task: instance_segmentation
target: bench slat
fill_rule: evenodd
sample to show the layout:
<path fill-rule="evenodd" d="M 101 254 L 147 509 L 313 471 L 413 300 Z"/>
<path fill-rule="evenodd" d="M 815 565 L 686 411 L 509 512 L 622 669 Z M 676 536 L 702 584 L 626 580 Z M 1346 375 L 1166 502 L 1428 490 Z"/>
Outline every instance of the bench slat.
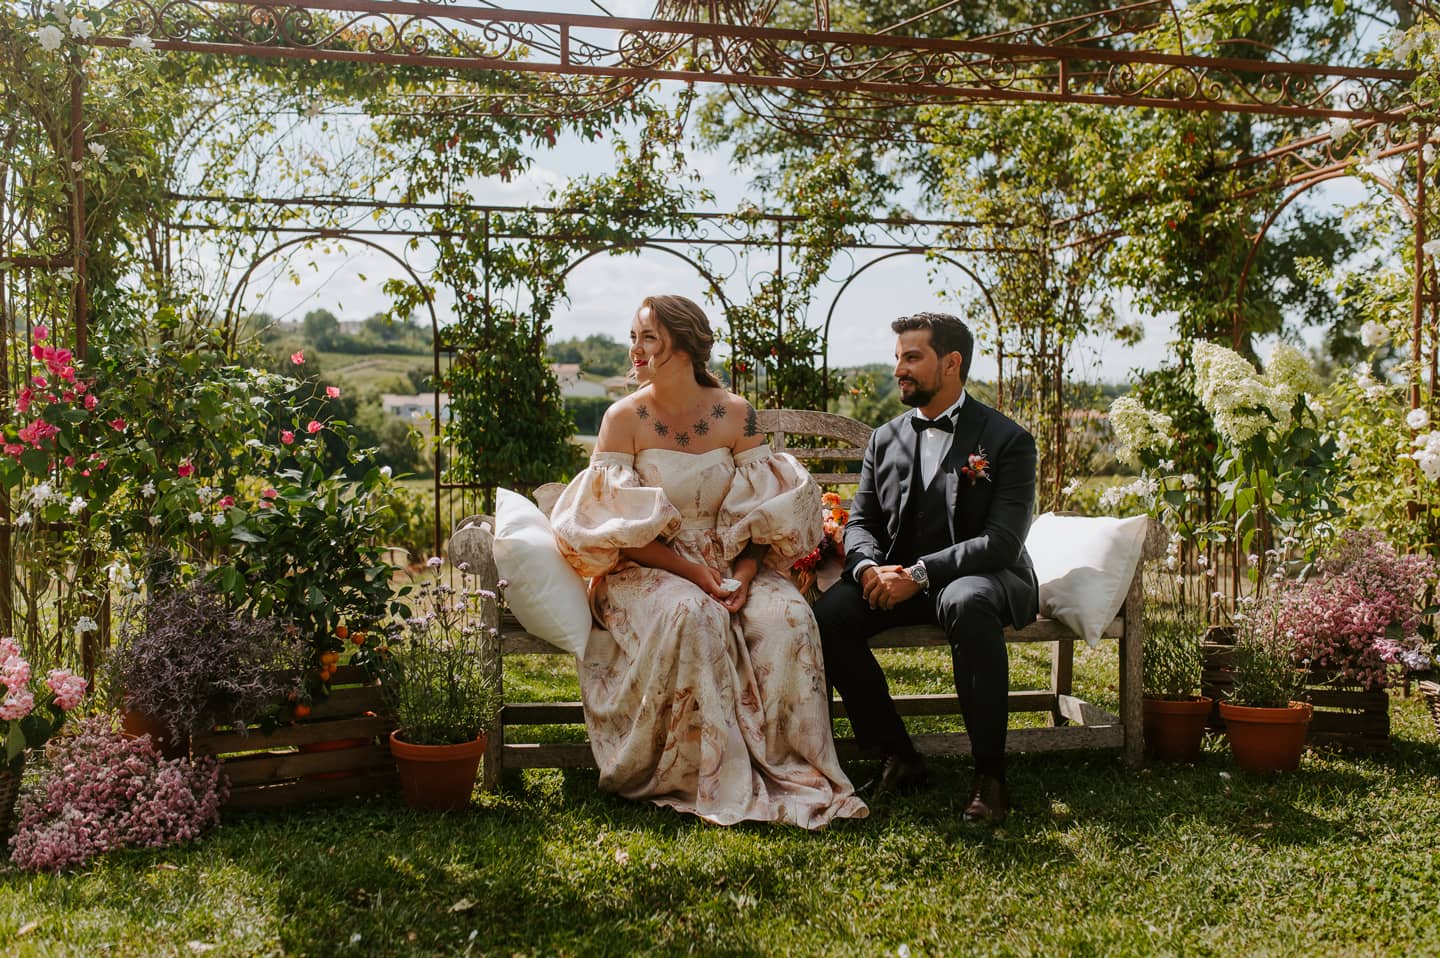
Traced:
<path fill-rule="evenodd" d="M 1086 725 L 1110 724 L 1119 719 L 1072 696 L 1058 696 L 1046 690 L 1015 690 L 1008 694 L 1009 711 L 1013 713 L 1060 710 L 1071 721 Z M 508 726 L 562 725 L 584 724 L 583 704 L 577 701 L 508 703 L 502 707 L 501 721 Z M 912 716 L 936 716 L 960 714 L 959 700 L 954 693 L 895 695 L 894 699 L 898 714 Z M 831 703 L 831 717 L 842 718 L 849 716 L 843 702 L 836 700 Z"/>
<path fill-rule="evenodd" d="M 938 626 L 907 626 L 889 629 L 871 641 L 872 648 L 906 648 L 946 645 L 943 632 Z M 567 654 L 523 630 L 513 618 L 507 615 L 501 625 L 502 654 Z M 1039 643 L 1065 641 L 1079 641 L 1074 633 L 1057 621 L 1042 618 L 1021 630 L 1005 629 L 1006 641 L 1016 643 Z M 1123 635 L 1124 619 L 1123 615 L 1114 619 L 1102 634 L 1102 638 L 1118 639 Z"/>

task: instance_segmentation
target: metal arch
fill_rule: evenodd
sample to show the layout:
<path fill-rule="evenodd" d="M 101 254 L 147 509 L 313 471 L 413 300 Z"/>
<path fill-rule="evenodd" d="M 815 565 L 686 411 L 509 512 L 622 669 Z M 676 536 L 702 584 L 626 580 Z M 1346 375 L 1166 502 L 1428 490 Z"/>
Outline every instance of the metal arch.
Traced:
<path fill-rule="evenodd" d="M 1232 349 L 1239 349 L 1242 329 L 1241 318 L 1249 277 L 1260 248 L 1269 230 L 1291 203 L 1319 184 L 1333 180 L 1355 175 L 1351 166 L 1347 165 L 1321 174 L 1306 180 L 1289 194 L 1271 211 L 1255 235 L 1238 281 L 1232 323 Z M 1378 182 L 1409 208 L 1408 199 L 1389 181 L 1377 177 Z"/>
<path fill-rule="evenodd" d="M 898 250 L 872 259 L 851 273 L 837 292 L 827 313 L 822 332 L 825 343 L 825 350 L 822 367 L 822 381 L 828 385 L 828 365 L 829 333 L 834 312 L 841 298 L 851 284 L 862 274 L 873 266 L 890 259 L 905 256 L 917 255 L 944 261 L 956 267 L 972 279 L 980 290 L 995 320 L 998 330 L 1001 326 L 1002 320 L 988 288 L 974 271 L 959 261 L 947 255 L 921 250 Z"/>
<path fill-rule="evenodd" d="M 319 239 L 330 239 L 358 243 L 383 253 L 401 267 L 419 287 L 425 288 L 426 284 L 412 267 L 394 252 L 375 242 L 361 237 L 347 235 L 343 230 L 322 230 L 315 233 L 291 238 L 254 258 L 237 284 L 226 309 L 227 323 L 238 336 L 238 321 L 233 322 L 238 298 L 247 286 L 250 278 L 261 263 L 289 247 Z M 434 453 L 435 501 L 438 507 L 441 496 L 441 446 L 438 440 L 441 428 L 440 403 L 440 375 L 438 346 L 439 340 L 438 316 L 435 310 L 433 296 L 427 295 L 425 300 L 432 324 L 432 348 L 435 406 L 432 434 Z M 433 535 L 434 554 L 440 555 L 442 541 L 439 507 L 434 510 Z M 226 343 L 227 352 L 233 352 L 235 344 L 233 339 Z"/>
<path fill-rule="evenodd" d="M 318 240 L 333 240 L 357 243 L 381 252 L 398 264 L 419 286 L 425 286 L 424 282 L 411 266 L 392 251 L 373 241 L 361 237 L 348 235 L 347 231 L 326 229 L 288 239 L 254 258 L 238 281 L 226 307 L 227 324 L 231 326 L 232 331 L 238 331 L 238 322 L 234 322 L 238 300 L 246 288 L 254 272 L 265 261 L 289 247 Z M 432 297 L 426 297 L 426 304 L 432 320 L 432 336 L 438 338 L 438 317 L 435 311 Z M 227 337 L 227 351 L 233 351 L 235 342 Z"/>
<path fill-rule="evenodd" d="M 647 241 L 642 241 L 637 243 L 613 243 L 598 247 L 588 252 L 568 265 L 558 276 L 562 280 L 581 265 L 598 255 L 616 250 L 626 250 L 651 249 L 672 255 L 694 268 L 709 285 L 721 304 L 727 315 L 732 306 L 716 278 L 702 265 L 684 254 L 668 247 Z"/>

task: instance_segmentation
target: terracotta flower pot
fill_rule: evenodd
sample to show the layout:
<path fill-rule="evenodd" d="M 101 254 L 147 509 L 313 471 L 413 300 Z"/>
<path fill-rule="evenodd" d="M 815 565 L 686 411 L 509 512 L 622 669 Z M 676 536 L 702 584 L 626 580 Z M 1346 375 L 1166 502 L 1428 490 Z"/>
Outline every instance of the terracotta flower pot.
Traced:
<path fill-rule="evenodd" d="M 1146 754 L 1161 761 L 1180 763 L 1195 763 L 1199 757 L 1204 730 L 1213 705 L 1213 699 L 1203 696 L 1193 696 L 1183 699 L 1143 698 L 1143 734 Z"/>
<path fill-rule="evenodd" d="M 487 736 L 482 733 L 475 741 L 454 745 L 419 745 L 403 742 L 397 729 L 390 736 L 391 753 L 395 759 L 405 801 L 409 807 L 441 811 L 461 810 L 468 806 L 477 777 L 480 760 L 487 746 Z"/>
<path fill-rule="evenodd" d="M 189 735 L 176 736 L 163 719 L 146 713 L 125 709 L 121 714 L 121 728 L 127 734 L 133 737 L 149 734 L 163 757 L 167 759 L 184 758 L 189 756 Z"/>
<path fill-rule="evenodd" d="M 1260 708 L 1240 706 L 1222 701 L 1219 708 L 1237 765 L 1243 769 L 1256 772 L 1291 771 L 1297 769 L 1304 749 L 1307 730 L 1313 711 L 1311 704 L 1292 701 L 1287 708 Z"/>

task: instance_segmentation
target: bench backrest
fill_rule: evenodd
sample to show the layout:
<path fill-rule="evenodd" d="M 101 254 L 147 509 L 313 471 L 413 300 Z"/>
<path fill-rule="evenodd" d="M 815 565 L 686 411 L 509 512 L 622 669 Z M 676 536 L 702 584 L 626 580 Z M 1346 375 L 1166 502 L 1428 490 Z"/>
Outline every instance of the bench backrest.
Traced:
<path fill-rule="evenodd" d="M 821 488 L 830 488 L 858 482 L 860 468 L 872 428 L 858 421 L 838 414 L 805 410 L 785 409 L 771 410 L 757 410 L 756 423 L 759 430 L 766 434 L 773 450 L 785 450 L 803 463 Z M 821 448 L 791 446 L 788 439 L 794 435 L 826 441 L 827 445 Z"/>

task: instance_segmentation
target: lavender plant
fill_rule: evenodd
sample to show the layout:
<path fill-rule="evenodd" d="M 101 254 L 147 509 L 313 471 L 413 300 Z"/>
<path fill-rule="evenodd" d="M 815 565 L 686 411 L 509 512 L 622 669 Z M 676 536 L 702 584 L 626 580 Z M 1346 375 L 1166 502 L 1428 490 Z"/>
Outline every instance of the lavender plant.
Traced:
<path fill-rule="evenodd" d="M 298 628 L 278 618 L 260 618 L 229 608 L 212 586 L 197 583 L 154 596 L 121 626 L 119 642 L 110 659 L 110 675 L 125 707 L 163 720 L 177 737 L 197 732 L 213 724 L 226 724 L 241 730 L 269 716 L 300 683 L 300 673 L 310 648 Z"/>
<path fill-rule="evenodd" d="M 470 576 L 463 574 L 460 588 L 435 580 L 425 582 L 412 593 L 414 615 L 394 627 L 385 649 L 376 656 L 371 666 L 379 677 L 385 701 L 397 721 L 401 738 L 408 743 L 426 745 L 458 744 L 474 740 L 487 729 L 499 702 L 493 667 L 495 620 L 498 598 L 494 592 L 470 587 Z M 440 560 L 431 559 L 432 569 Z"/>

